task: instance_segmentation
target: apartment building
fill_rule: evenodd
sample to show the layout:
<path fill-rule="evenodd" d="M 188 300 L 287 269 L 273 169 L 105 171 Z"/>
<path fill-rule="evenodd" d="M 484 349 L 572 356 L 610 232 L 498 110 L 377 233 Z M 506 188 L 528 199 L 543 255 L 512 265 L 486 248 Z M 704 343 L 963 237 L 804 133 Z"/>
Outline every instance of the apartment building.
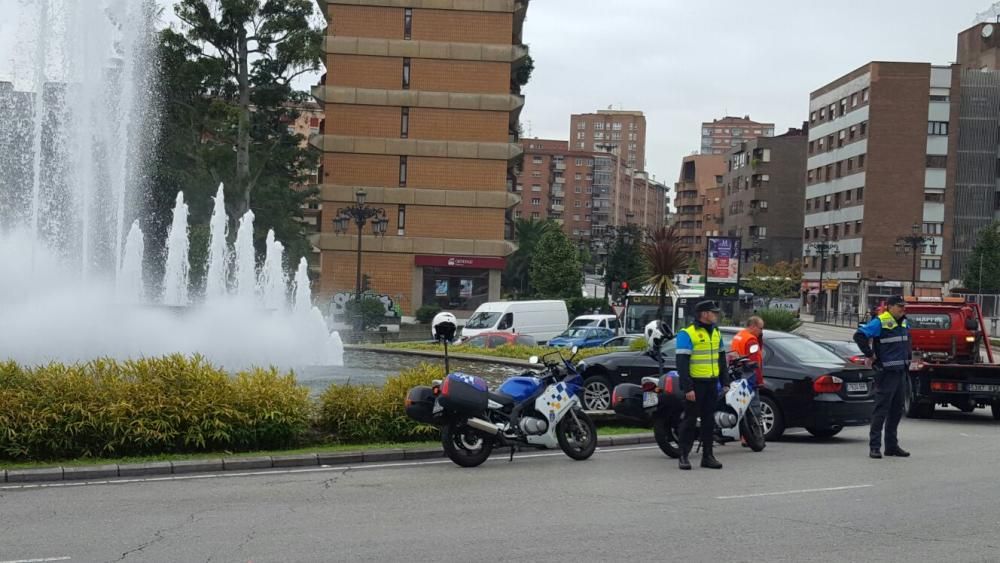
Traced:
<path fill-rule="evenodd" d="M 722 188 L 728 160 L 725 155 L 702 154 L 683 158 L 679 179 L 675 186 L 675 204 L 677 211 L 674 221 L 683 244 L 687 246 L 690 254 L 699 271 L 704 270 L 706 237 L 720 235 L 722 214 Z"/>
<path fill-rule="evenodd" d="M 646 120 L 642 111 L 625 111 L 608 109 L 586 114 L 575 114 L 571 116 L 570 141 L 570 149 L 588 152 L 607 152 L 620 156 L 623 164 L 633 169 L 642 170 L 646 169 Z"/>
<path fill-rule="evenodd" d="M 701 154 L 708 155 L 725 155 L 742 143 L 763 136 L 774 136 L 774 124 L 756 122 L 747 115 L 743 117 L 726 116 L 720 119 L 715 119 L 711 122 L 702 122 L 701 139 Z"/>

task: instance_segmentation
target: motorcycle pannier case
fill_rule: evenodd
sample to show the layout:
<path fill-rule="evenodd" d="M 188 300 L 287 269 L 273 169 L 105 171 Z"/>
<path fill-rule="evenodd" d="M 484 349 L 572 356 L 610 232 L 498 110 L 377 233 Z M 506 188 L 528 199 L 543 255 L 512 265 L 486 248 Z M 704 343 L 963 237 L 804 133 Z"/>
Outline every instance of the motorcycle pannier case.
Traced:
<path fill-rule="evenodd" d="M 434 422 L 433 410 L 436 398 L 431 387 L 427 386 L 419 386 L 411 389 L 406 397 L 405 406 L 406 413 L 408 417 L 421 423 L 430 424 Z"/>
<path fill-rule="evenodd" d="M 485 380 L 478 377 L 460 373 L 453 373 L 448 375 L 442 384 L 441 389 L 440 404 L 447 410 L 458 414 L 472 416 L 479 415 L 487 411 L 488 399 L 488 389 Z"/>
<path fill-rule="evenodd" d="M 637 420 L 642 420 L 646 418 L 643 406 L 643 401 L 644 393 L 639 385 L 625 383 L 617 385 L 614 389 L 612 399 L 612 404 L 614 412 L 618 415 L 624 417 Z"/>

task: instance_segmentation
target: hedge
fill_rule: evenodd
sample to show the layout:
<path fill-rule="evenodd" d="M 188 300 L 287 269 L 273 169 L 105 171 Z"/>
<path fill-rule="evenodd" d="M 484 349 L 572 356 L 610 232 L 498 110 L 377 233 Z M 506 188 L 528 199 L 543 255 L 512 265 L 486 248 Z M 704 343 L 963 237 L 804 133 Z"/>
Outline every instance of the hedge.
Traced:
<path fill-rule="evenodd" d="M 545 346 L 504 345 L 494 348 L 486 348 L 463 345 L 454 345 L 449 347 L 449 354 L 464 354 L 491 357 L 526 360 L 533 356 L 543 356 L 561 349 Z M 434 343 L 422 342 L 408 342 L 386 344 L 385 348 L 407 350 L 434 351 L 443 352 L 443 345 Z M 575 359 L 579 360 L 589 357 L 610 353 L 616 351 L 609 348 L 586 348 L 579 350 Z M 565 357 L 569 357 L 569 350 L 562 349 Z"/>

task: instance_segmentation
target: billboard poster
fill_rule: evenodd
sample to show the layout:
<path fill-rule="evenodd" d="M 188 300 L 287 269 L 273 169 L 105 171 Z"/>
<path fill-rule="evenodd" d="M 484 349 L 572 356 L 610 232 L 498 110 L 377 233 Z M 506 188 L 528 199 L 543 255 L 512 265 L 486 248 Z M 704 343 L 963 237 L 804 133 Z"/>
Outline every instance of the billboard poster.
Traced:
<path fill-rule="evenodd" d="M 740 239 L 727 237 L 707 237 L 707 251 L 706 282 L 710 284 L 730 284 L 735 285 L 739 284 L 740 264 Z"/>

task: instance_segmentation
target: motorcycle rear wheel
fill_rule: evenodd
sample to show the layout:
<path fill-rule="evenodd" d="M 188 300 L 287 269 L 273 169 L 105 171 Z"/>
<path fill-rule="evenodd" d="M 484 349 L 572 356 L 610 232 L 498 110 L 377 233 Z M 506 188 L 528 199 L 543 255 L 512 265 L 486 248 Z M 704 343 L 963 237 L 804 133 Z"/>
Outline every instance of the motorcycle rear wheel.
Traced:
<path fill-rule="evenodd" d="M 671 419 L 666 417 L 657 417 L 654 421 L 653 427 L 655 440 L 661 451 L 669 457 L 675 459 L 679 458 L 681 454 L 679 439 L 678 425 L 673 423 Z"/>
<path fill-rule="evenodd" d="M 753 412 L 748 412 L 740 422 L 740 431 L 741 435 L 746 441 L 751 450 L 755 452 L 761 452 L 766 446 L 765 437 L 762 423 Z"/>
<path fill-rule="evenodd" d="M 466 425 L 458 422 L 451 422 L 442 428 L 442 446 L 449 459 L 459 466 L 469 468 L 481 465 L 488 459 L 492 452 L 494 445 L 492 439 L 488 438 Z"/>
<path fill-rule="evenodd" d="M 574 409 L 565 415 L 558 424 L 556 430 L 559 446 L 568 457 L 578 461 L 585 460 L 592 456 L 597 446 L 597 432 L 595 422 L 582 410 Z"/>

